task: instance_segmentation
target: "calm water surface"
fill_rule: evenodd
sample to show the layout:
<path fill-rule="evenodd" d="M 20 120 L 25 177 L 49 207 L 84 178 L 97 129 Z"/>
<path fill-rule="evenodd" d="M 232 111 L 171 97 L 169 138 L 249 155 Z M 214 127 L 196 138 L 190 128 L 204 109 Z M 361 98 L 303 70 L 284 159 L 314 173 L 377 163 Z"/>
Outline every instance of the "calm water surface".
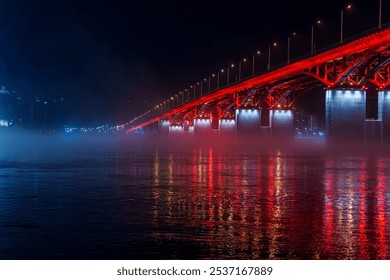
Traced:
<path fill-rule="evenodd" d="M 0 259 L 390 259 L 390 157 L 378 155 L 353 156 L 317 153 L 287 153 L 277 149 L 265 153 L 254 150 L 239 151 L 231 148 L 199 146 L 184 149 L 173 146 L 163 148 L 159 145 L 116 144 L 112 142 L 91 145 L 74 140 L 49 147 L 42 143 L 37 146 L 22 146 L 2 143 L 0 154 Z"/>

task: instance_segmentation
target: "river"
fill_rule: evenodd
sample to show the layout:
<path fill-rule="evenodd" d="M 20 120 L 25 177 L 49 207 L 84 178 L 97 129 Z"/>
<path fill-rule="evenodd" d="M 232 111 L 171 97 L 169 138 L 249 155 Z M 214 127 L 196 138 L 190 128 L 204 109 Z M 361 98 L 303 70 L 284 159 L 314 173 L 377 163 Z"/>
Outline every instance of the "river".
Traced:
<path fill-rule="evenodd" d="M 0 141 L 0 259 L 203 259 L 390 259 L 390 156 L 380 153 L 326 153 L 321 144 L 311 146 L 306 144 L 293 152 L 288 149 L 261 149 L 258 143 L 242 146 L 238 143 L 222 145 L 208 145 L 189 142 L 183 144 L 163 142 L 157 139 L 145 140 L 141 137 L 129 140 L 118 137 L 90 137 L 86 140 L 81 136 L 23 136 Z"/>

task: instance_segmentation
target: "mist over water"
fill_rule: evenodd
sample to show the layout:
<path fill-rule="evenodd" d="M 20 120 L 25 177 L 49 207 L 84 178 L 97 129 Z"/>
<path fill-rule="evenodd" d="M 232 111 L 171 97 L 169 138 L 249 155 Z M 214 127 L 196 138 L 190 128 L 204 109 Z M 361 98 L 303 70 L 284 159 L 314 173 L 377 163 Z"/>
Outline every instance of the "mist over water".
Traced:
<path fill-rule="evenodd" d="M 206 136 L 198 138 L 181 137 L 167 138 L 156 136 L 118 135 L 39 134 L 24 132 L 0 132 L 0 259 L 390 259 L 390 148 L 386 145 L 343 142 L 327 144 L 323 139 L 276 140 L 267 141 L 249 137 L 235 139 Z"/>

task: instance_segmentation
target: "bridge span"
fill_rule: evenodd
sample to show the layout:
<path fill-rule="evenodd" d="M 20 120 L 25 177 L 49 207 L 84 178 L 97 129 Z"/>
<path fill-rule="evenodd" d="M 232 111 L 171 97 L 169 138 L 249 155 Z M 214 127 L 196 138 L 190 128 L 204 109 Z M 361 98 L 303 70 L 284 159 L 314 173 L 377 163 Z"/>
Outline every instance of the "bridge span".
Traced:
<path fill-rule="evenodd" d="M 356 39 L 347 40 L 316 54 L 310 55 L 277 68 L 261 73 L 250 78 L 215 90 L 205 95 L 201 94 L 197 96 L 190 94 L 189 90 L 162 103 L 126 124 L 124 128 L 130 133 L 142 129 L 164 134 L 189 134 L 202 135 L 206 133 L 235 135 L 244 134 L 290 137 L 294 136 L 294 118 L 295 102 L 300 96 L 312 92 L 316 88 L 322 88 L 325 95 L 326 133 L 327 138 L 369 139 L 390 142 L 390 28 L 386 27 L 362 34 Z M 373 118 L 366 117 L 366 91 L 369 84 L 375 86 L 378 96 L 377 116 Z"/>

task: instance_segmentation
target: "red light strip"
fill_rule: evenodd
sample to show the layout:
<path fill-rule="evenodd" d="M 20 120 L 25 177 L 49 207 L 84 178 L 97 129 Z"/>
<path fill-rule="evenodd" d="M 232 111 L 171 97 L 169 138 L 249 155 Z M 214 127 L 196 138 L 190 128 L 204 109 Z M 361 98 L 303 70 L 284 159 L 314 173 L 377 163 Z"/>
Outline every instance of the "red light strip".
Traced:
<path fill-rule="evenodd" d="M 379 31 L 346 44 L 313 56 L 272 71 L 247 80 L 240 83 L 205 96 L 174 109 L 160 116 L 143 123 L 128 130 L 129 132 L 166 118 L 170 116 L 189 109 L 195 106 L 216 100 L 228 95 L 234 92 L 253 87 L 274 83 L 284 78 L 302 73 L 304 70 L 312 68 L 323 63 L 331 61 L 342 57 L 347 56 L 368 50 L 375 50 L 382 47 L 385 49 L 390 46 L 390 28 Z"/>

